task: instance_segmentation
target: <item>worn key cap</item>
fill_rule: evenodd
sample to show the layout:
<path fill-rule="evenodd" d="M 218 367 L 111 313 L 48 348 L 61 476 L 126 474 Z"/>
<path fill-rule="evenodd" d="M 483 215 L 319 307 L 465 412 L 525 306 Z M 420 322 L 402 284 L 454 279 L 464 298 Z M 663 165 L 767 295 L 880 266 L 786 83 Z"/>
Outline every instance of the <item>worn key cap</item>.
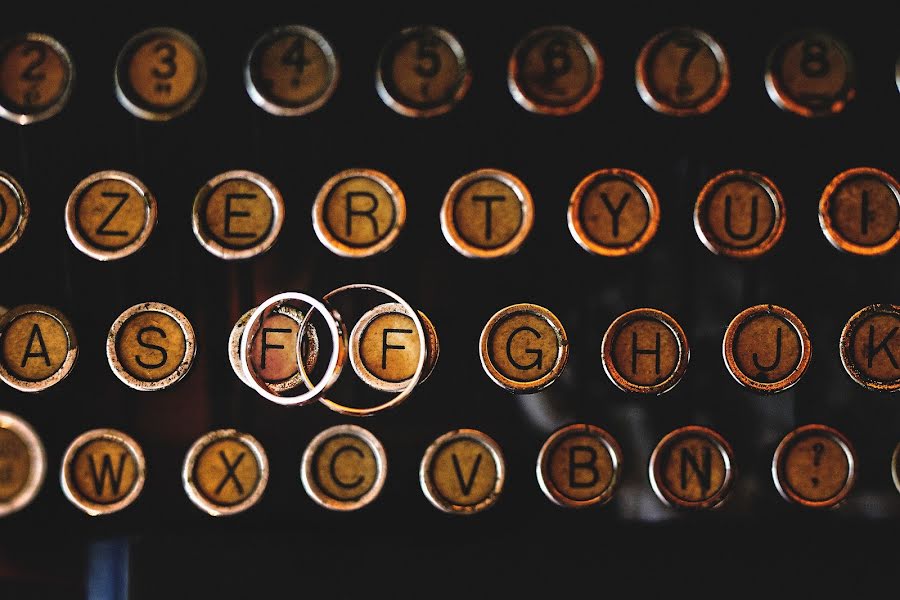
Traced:
<path fill-rule="evenodd" d="M 189 111 L 196 103 L 204 91 L 207 76 L 205 57 L 196 42 L 187 34 L 175 29 L 162 27 L 148 29 L 137 34 L 126 42 L 116 61 L 115 74 L 116 95 L 123 107 L 138 118 L 155 121 L 168 121 Z"/>
<path fill-rule="evenodd" d="M 550 26 L 537 29 L 529 33 L 514 49 L 508 64 L 508 86 L 513 97 L 522 107 L 531 112 L 556 116 L 562 116 L 579 112 L 592 102 L 599 92 L 603 76 L 603 59 L 593 42 L 581 32 L 567 26 Z"/>
<path fill-rule="evenodd" d="M 772 101 L 782 109 L 804 117 L 818 117 L 839 114 L 856 95 L 854 62 L 851 54 L 842 41 L 823 31 L 803 30 L 791 34 L 775 47 L 768 58 L 765 79 L 766 90 Z"/>
<path fill-rule="evenodd" d="M 818 424 L 809 424 L 790 432 L 780 443 L 773 456 L 772 473 L 776 488 L 785 500 L 811 508 L 832 508 L 841 503 L 853 488 L 856 477 L 856 456 L 852 446 L 845 436 L 833 428 Z"/>
<path fill-rule="evenodd" d="M 321 432 L 309 443 L 302 457 L 301 478 L 302 484 L 308 495 L 320 506 L 337 511 L 350 511 L 359 509 L 369 504 L 379 495 L 387 476 L 387 458 L 383 447 L 377 438 L 367 430 L 355 425 L 338 425 Z"/>
<path fill-rule="evenodd" d="M 651 394 L 661 394 L 670 390 L 681 380 L 689 361 L 689 346 L 683 330 L 675 320 L 664 312 L 648 308 L 631 310 L 617 318 L 609 327 L 604 335 L 602 343 L 602 362 L 604 370 L 615 385 L 624 391 Z"/>
<path fill-rule="evenodd" d="M 7 39 L 0 43 L 0 117 L 24 125 L 48 119 L 61 111 L 70 97 L 75 77 L 75 69 L 69 54 L 64 46 L 49 35 L 38 33 L 25 33 Z"/>
<path fill-rule="evenodd" d="M 671 432 L 660 441 L 652 453 L 649 464 L 650 482 L 654 492 L 661 501 L 668 506 L 689 509 L 707 509 L 718 508 L 727 498 L 733 486 L 736 471 L 733 452 L 730 446 L 720 434 L 708 428 L 697 426 L 686 426 Z"/>
<path fill-rule="evenodd" d="M 164 389 L 176 383 L 186 376 L 192 366 L 196 352 L 196 340 L 193 327 L 183 313 L 168 305 L 156 302 L 147 302 L 130 307 L 115 320 L 107 336 L 106 351 L 108 361 L 115 375 L 128 386 L 139 391 L 152 391 Z"/>
<path fill-rule="evenodd" d="M 350 258 L 360 258 L 372 256 L 386 251 L 394 245 L 406 222 L 406 200 L 397 183 L 383 173 L 370 169 L 349 169 L 336 174 L 324 184 L 316 198 L 312 208 L 314 230 L 320 242 L 337 255 Z"/>
<path fill-rule="evenodd" d="M 568 360 L 569 344 L 565 330 L 557 317 L 546 308 L 533 304 L 524 303 L 509 306 L 495 313 L 484 327 L 479 342 L 481 363 L 488 376 L 499 386 L 513 393 L 526 394 L 538 392 L 553 383 L 562 373 Z"/>
<path fill-rule="evenodd" d="M 728 372 L 744 387 L 760 393 L 775 393 L 783 391 L 795 385 L 807 370 L 811 356 L 811 345 L 809 336 L 805 327 L 798 317 L 786 309 L 773 305 L 758 305 L 744 310 L 734 318 L 727 328 L 723 341 L 723 353 Z"/>
<path fill-rule="evenodd" d="M 146 466 L 143 452 L 135 440 L 123 432 L 112 429 L 95 429 L 82 434 L 72 442 L 64 454 L 61 475 L 62 488 L 67 498 L 77 507 L 91 516 L 105 515 L 120 511 L 132 504 L 140 495 L 146 479 Z"/>
<path fill-rule="evenodd" d="M 459 41 L 449 32 L 441 28 L 432 26 L 416 26 L 405 29 L 389 41 L 380 54 L 376 76 L 376 89 L 384 103 L 399 114 L 410 117 L 432 117 L 447 113 L 464 97 L 471 84 L 471 76 L 465 54 Z"/>
<path fill-rule="evenodd" d="M 730 84 L 730 69 L 726 54 L 717 41 L 706 32 L 692 28 L 681 27 L 664 31 L 652 38 L 642 49 L 636 63 L 636 81 L 638 92 L 646 104 L 658 112 L 675 116 L 691 116 L 707 113 L 720 104 L 727 94 Z"/>
<path fill-rule="evenodd" d="M 505 465 L 502 453 L 497 443 L 491 438 L 479 431 L 468 429 L 460 429 L 443 434 L 428 447 L 421 462 L 419 474 L 422 490 L 428 500 L 441 511 L 459 515 L 471 515 L 482 511 L 497 503 L 505 481 Z"/>
<path fill-rule="evenodd" d="M 614 494 L 619 481 L 622 464 L 622 451 L 614 438 L 604 430 L 589 424 L 572 424 L 557 430 L 546 440 L 539 453 L 537 463 L 538 482 L 544 494 L 553 502 L 561 506 L 579 508 L 602 505 L 610 501 Z"/>
<path fill-rule="evenodd" d="M 29 221 L 30 213 L 30 206 L 24 191 L 15 179 L 9 174 L 0 171 L 0 254 L 10 249 L 21 237 Z"/>
<path fill-rule="evenodd" d="M 182 481 L 189 499 L 199 508 L 211 516 L 225 516 L 240 513 L 255 505 L 264 493 L 269 477 L 269 466 L 266 454 L 261 444 L 251 435 L 231 429 L 211 431 L 197 440 L 188 451 L 182 471 Z"/>
<path fill-rule="evenodd" d="M 819 221 L 826 238 L 837 249 L 859 255 L 874 256 L 888 253 L 900 244 L 900 183 L 885 172 L 871 168 L 854 168 L 842 172 L 832 180 L 824 190 L 819 202 Z"/>
<path fill-rule="evenodd" d="M 889 304 L 875 304 L 860 310 L 851 317 L 843 329 L 840 340 L 840 354 L 842 363 L 846 371 L 855 382 L 867 389 L 875 391 L 892 392 L 900 390 L 900 306 Z"/>
<path fill-rule="evenodd" d="M 147 187 L 132 175 L 119 171 L 102 171 L 87 177 L 78 184 L 69 197 L 66 207 L 65 221 L 67 234 L 72 242 L 80 251 L 98 260 L 105 261 L 123 258 L 136 252 L 145 245 L 156 224 L 157 216 L 157 202 Z"/>
<path fill-rule="evenodd" d="M 350 335 L 349 352 L 350 363 L 358 376 L 369 386 L 382 392 L 398 392 L 404 389 L 414 374 L 419 360 L 418 336 L 412 321 L 399 303 L 385 303 L 374 308 L 363 315 L 353 328 Z M 417 311 L 426 333 L 426 361 L 419 384 L 428 378 L 436 365 L 440 350 L 438 338 L 433 324 L 422 312 Z"/>
<path fill-rule="evenodd" d="M 13 308 L 0 317 L 0 380 L 21 391 L 32 392 L 45 390 L 65 379 L 74 367 L 78 354 L 78 344 L 73 327 L 66 317 L 55 308 L 39 305 L 22 305 Z"/>
<path fill-rule="evenodd" d="M 39 492 L 44 480 L 46 469 L 46 454 L 42 443 L 36 432 L 26 421 L 11 413 L 0 411 L 0 517 L 19 511 L 29 505 Z"/>
<path fill-rule="evenodd" d="M 272 115 L 295 117 L 304 115 L 323 107 L 335 92 L 339 78 L 339 64 L 334 49 L 324 36 L 311 28 L 300 25 L 290 25 L 275 28 L 267 32 L 255 42 L 248 57 L 244 72 L 245 86 L 253 102 Z"/>

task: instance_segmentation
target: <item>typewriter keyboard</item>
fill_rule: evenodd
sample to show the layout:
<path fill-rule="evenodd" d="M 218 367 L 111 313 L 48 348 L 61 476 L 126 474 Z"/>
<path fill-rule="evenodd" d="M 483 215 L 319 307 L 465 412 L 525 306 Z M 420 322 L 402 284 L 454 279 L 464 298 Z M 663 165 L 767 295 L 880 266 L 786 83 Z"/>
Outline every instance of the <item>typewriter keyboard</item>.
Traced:
<path fill-rule="evenodd" d="M 404 569 L 397 590 L 429 594 L 446 564 L 469 564 L 471 577 L 495 582 L 470 596 L 532 588 L 593 590 L 582 579 L 620 564 L 622 578 L 643 577 L 638 561 L 673 581 L 703 556 L 716 565 L 709 581 L 736 583 L 764 553 L 772 576 L 820 578 L 823 563 L 875 570 L 869 546 L 891 542 L 900 514 L 900 162 L 900 54 L 896 23 L 874 11 L 743 14 L 719 11 L 580 8 L 564 15 L 424 9 L 406 14 L 347 6 L 342 10 L 258 10 L 189 16 L 108 15 L 108 19 L 68 21 L 52 11 L 0 22 L 0 474 L 0 596 L 39 597 L 162 597 L 179 577 L 195 597 L 263 594 L 311 576 L 338 595 L 382 590 L 386 574 Z"/>

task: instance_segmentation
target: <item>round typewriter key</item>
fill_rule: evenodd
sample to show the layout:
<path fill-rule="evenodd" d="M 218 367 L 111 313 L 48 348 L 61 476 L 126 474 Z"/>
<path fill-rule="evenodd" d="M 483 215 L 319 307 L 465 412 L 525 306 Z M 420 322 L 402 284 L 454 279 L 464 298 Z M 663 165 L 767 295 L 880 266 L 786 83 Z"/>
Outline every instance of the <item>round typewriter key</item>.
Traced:
<path fill-rule="evenodd" d="M 665 313 L 654 309 L 644 308 L 630 311 L 620 316 L 609 326 L 602 340 L 602 361 L 604 370 L 614 384 L 624 391 L 651 394 L 662 394 L 672 389 L 681 380 L 689 360 L 689 346 L 683 330 L 673 318 Z"/>
<path fill-rule="evenodd" d="M 720 434 L 708 428 L 697 426 L 688 426 L 677 429 L 665 436 L 654 449 L 649 462 L 649 478 L 654 492 L 661 501 L 668 506 L 691 509 L 707 509 L 720 507 L 731 490 L 735 474 L 734 457 L 731 447 Z"/>
<path fill-rule="evenodd" d="M 182 473 L 183 484 L 190 500 L 203 511 L 213 516 L 224 516 L 239 513 L 255 505 L 264 493 L 269 477 L 268 459 L 262 446 L 253 436 L 230 429 L 211 431 L 196 441 L 188 451 Z"/>
<path fill-rule="evenodd" d="M 73 369 L 78 353 L 78 345 L 72 325 L 62 313 L 53 308 L 40 305 L 21 305 L 10 310 L 0 317 L 0 379 L 17 390 L 29 392 L 42 391 L 62 381 Z"/>
<path fill-rule="evenodd" d="M 574 424 L 559 429 L 546 440 L 539 454 L 537 464 L 537 478 L 542 491 L 553 502 L 561 506 L 578 508 L 604 504 L 612 498 L 618 482 L 622 461 L 622 452 L 616 440 L 604 430 L 588 424 Z"/>
<path fill-rule="evenodd" d="M 308 495 L 320 506 L 337 511 L 352 511 L 366 506 L 378 496 L 384 484 L 387 473 L 387 459 L 383 447 L 377 438 L 367 430 L 355 425 L 338 425 L 323 431 L 314 438 L 303 453 L 301 472 L 302 484 Z"/>
<path fill-rule="evenodd" d="M 144 455 L 136 441 L 124 433 L 113 429 L 96 429 L 82 434 L 71 443 L 64 455 L 61 473 L 62 489 L 68 499 L 78 508 L 92 516 L 114 513 L 131 505 L 141 493 L 145 482 L 146 470 Z"/>
<path fill-rule="evenodd" d="M 253 102 L 271 114 L 281 116 L 301 116 L 322 107 L 334 93 L 339 77 L 338 61 L 331 45 L 319 32 L 301 25 L 292 25 L 275 28 L 269 31 L 256 41 L 249 55 L 244 72 L 244 79 L 247 90 Z"/>
<path fill-rule="evenodd" d="M 854 168 L 841 173 L 830 182 L 822 194 L 819 205 L 819 221 L 826 238 L 837 249 L 864 256 L 884 255 L 900 244 L 900 183 L 885 172 L 871 168 Z"/>
<path fill-rule="evenodd" d="M 531 112 L 557 116 L 569 115 L 581 110 L 594 100 L 599 92 L 603 76 L 603 60 L 595 45 L 582 33 L 570 27 L 560 26 L 551 26 L 537 29 L 529 33 L 515 48 L 509 62 L 508 71 L 508 85 L 513 98 L 522 106 Z"/>
<path fill-rule="evenodd" d="M 490 259 L 513 254 L 518 250 L 530 232 L 534 222 L 534 205 L 530 194 L 522 181 L 507 172 L 495 169 L 481 169 L 465 175 L 454 182 L 444 199 L 440 215 L 441 229 L 449 244 L 460 253 L 470 258 Z"/>
<path fill-rule="evenodd" d="M 303 312 L 292 306 L 284 304 L 275 307 L 266 314 L 251 343 L 248 368 L 252 369 L 258 380 L 273 393 L 281 393 L 290 391 L 305 385 L 299 366 L 301 358 L 307 374 L 315 368 L 319 352 L 319 339 L 315 326 L 308 324 L 303 346 L 297 344 L 304 316 Z M 240 358 L 240 346 L 243 341 L 243 333 L 255 309 L 251 309 L 241 317 L 233 330 L 230 338 L 229 355 L 233 366 L 241 379 L 249 385 Z M 299 346 L 301 357 L 296 354 Z"/>
<path fill-rule="evenodd" d="M 385 174 L 369 169 L 349 169 L 336 174 L 323 185 L 312 208 L 314 230 L 321 243 L 337 255 L 350 258 L 361 258 L 371 256 L 387 251 L 396 241 L 406 221 L 406 204 L 404 196 L 397 184 Z"/>
<path fill-rule="evenodd" d="M 888 304 L 877 304 L 866 307 L 852 316 L 843 329 L 840 341 L 840 353 L 843 366 L 852 379 L 867 389 L 875 391 L 894 392 L 900 390 L 900 306 Z"/>
<path fill-rule="evenodd" d="M 191 368 L 196 352 L 196 342 L 193 328 L 187 318 L 179 311 L 168 305 L 156 302 L 148 302 L 133 306 L 122 313 L 114 322 L 107 337 L 106 350 L 108 361 L 115 375 L 129 387 L 142 391 L 153 391 L 166 388 L 181 380 Z"/>
<path fill-rule="evenodd" d="M 46 469 L 46 455 L 40 439 L 29 424 L 15 415 L 0 411 L 0 517 L 19 511 L 29 504 L 37 494 L 43 482 Z"/>
<path fill-rule="evenodd" d="M 401 392 L 415 373 L 419 357 L 419 347 L 415 325 L 399 303 L 387 303 L 378 306 L 364 314 L 353 328 L 350 337 L 350 362 L 357 375 L 369 386 L 379 391 L 390 392 Z M 426 363 L 419 383 L 424 382 L 432 372 L 439 356 L 439 343 L 434 325 L 421 311 L 417 311 L 426 335 Z"/>
<path fill-rule="evenodd" d="M 431 117 L 446 113 L 464 97 L 470 86 L 471 78 L 465 54 L 458 40 L 446 30 L 431 26 L 418 26 L 405 29 L 389 42 L 380 54 L 376 76 L 376 85 L 379 96 L 391 108 L 402 115 L 412 117 Z"/>
<path fill-rule="evenodd" d="M 75 74 L 73 64 L 68 52 L 58 41 L 48 35 L 37 33 L 26 33 L 0 42 L 0 116 L 13 122 L 23 125 L 48 119 L 60 112 L 69 99 Z"/>
<path fill-rule="evenodd" d="M 841 41 L 824 32 L 805 30 L 790 35 L 777 46 L 769 56 L 765 79 L 766 90 L 774 103 L 781 108 L 804 117 L 819 117 L 840 113 L 856 94 L 854 65 L 851 54 Z"/>
<path fill-rule="evenodd" d="M 260 175 L 249 171 L 237 170 L 223 173 L 209 180 L 200 190 L 194 199 L 192 227 L 197 240 L 211 253 L 226 260 L 246 259 L 264 253 L 274 244 L 283 225 L 285 208 L 281 193 L 271 182 Z"/>
<path fill-rule="evenodd" d="M 95 259 L 105 261 L 126 257 L 140 249 L 147 241 L 156 223 L 157 215 L 157 202 L 146 186 L 133 176 L 119 171 L 104 171 L 93 174 L 80 182 L 70 196 L 66 206 L 65 223 L 69 238 L 78 249 Z"/>
<path fill-rule="evenodd" d="M 21 237 L 28 222 L 30 214 L 30 206 L 24 192 L 15 179 L 10 175 L 0 171 L 0 254 L 12 247 Z"/>
<path fill-rule="evenodd" d="M 470 429 L 460 429 L 443 434 L 429 446 L 423 457 L 420 468 L 420 483 L 426 498 L 441 511 L 461 515 L 470 515 L 487 509 L 498 500 L 505 480 L 505 464 L 501 450 L 494 440 L 481 432 Z"/>
<path fill-rule="evenodd" d="M 145 120 L 168 121 L 190 110 L 201 96 L 206 84 L 206 68 L 205 57 L 196 42 L 186 34 L 173 28 L 152 28 L 139 33 L 128 40 L 117 58 L 115 73 L 116 94 L 121 104 L 134 115 Z"/>
<path fill-rule="evenodd" d="M 689 116 L 707 113 L 720 104 L 728 92 L 730 81 L 728 58 L 718 42 L 705 32 L 690 28 L 674 28 L 658 34 L 643 47 L 636 64 L 636 81 L 638 92 L 646 104 L 658 112 L 675 116 Z"/>
<path fill-rule="evenodd" d="M 728 372 L 744 387 L 760 393 L 774 393 L 784 391 L 797 383 L 807 369 L 811 355 L 810 338 L 804 325 L 797 316 L 782 307 L 771 305 L 757 305 L 744 310 L 733 319 L 727 328 L 723 342 L 723 355 Z"/>
<path fill-rule="evenodd" d="M 656 193 L 647 181 L 636 173 L 623 169 L 603 169 L 591 173 L 578 184 L 571 197 L 567 214 L 568 227 L 576 242 L 589 252 L 604 256 L 623 256 L 637 253 L 643 249 L 655 235 L 659 225 L 660 207 Z"/>
<path fill-rule="evenodd" d="M 566 365 L 569 351 L 566 333 L 559 319 L 547 309 L 533 304 L 517 304 L 506 307 L 494 314 L 485 326 L 480 337 L 480 355 L 482 366 L 493 382 L 509 391 L 520 394 L 535 393 L 547 387 L 559 377 Z"/>
<path fill-rule="evenodd" d="M 702 243 L 713 253 L 736 258 L 753 258 L 768 252 L 780 239 L 785 227 L 785 204 L 779 191 L 772 181 L 764 176 L 750 171 L 732 170 L 717 175 L 702 188 L 694 208 L 694 227 Z"/>
<path fill-rule="evenodd" d="M 772 473 L 776 489 L 787 500 L 810 508 L 829 508 L 837 505 L 846 498 L 854 484 L 856 476 L 856 460 L 854 451 L 850 443 L 840 432 L 823 425 L 814 424 L 801 427 L 791 432 L 778 445 L 773 458 Z"/>

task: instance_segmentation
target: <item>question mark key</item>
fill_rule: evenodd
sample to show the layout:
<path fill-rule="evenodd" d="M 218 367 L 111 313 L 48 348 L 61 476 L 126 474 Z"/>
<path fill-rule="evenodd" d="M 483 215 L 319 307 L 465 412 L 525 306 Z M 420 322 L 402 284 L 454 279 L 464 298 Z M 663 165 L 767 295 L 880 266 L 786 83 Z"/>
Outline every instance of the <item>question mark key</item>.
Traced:
<path fill-rule="evenodd" d="M 809 424 L 788 433 L 778 446 L 773 457 L 772 472 L 775 485 L 780 495 L 787 501 L 811 508 L 831 508 L 840 504 L 852 490 L 856 477 L 856 454 L 849 440 L 837 430 L 821 424 Z"/>

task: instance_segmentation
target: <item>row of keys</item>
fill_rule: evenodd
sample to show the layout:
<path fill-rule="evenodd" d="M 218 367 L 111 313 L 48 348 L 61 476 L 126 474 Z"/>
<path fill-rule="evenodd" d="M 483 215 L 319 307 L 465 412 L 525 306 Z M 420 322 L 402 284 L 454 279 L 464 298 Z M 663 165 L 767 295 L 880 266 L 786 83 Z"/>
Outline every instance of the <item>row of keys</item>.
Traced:
<path fill-rule="evenodd" d="M 299 404 L 292 392 L 305 389 L 322 395 L 341 373 L 345 354 L 358 378 L 375 391 L 408 395 L 412 388 L 428 379 L 438 360 L 440 345 L 434 324 L 419 310 L 414 315 L 398 296 L 365 312 L 349 330 L 349 343 L 327 326 L 312 325 L 313 304 L 307 309 L 292 304 L 282 294 L 245 313 L 236 323 L 229 338 L 228 359 L 237 377 L 266 398 L 282 404 Z M 514 304 L 491 316 L 480 336 L 479 353 L 482 366 L 493 383 L 515 394 L 531 394 L 548 387 L 563 373 L 571 350 L 563 324 L 549 309 L 533 304 Z M 106 354 L 113 372 L 125 385 L 144 392 L 164 389 L 181 380 L 192 367 L 197 345 L 192 325 L 180 311 L 163 303 L 149 302 L 130 307 L 115 320 L 107 337 Z M 725 330 L 722 347 L 726 369 L 740 385 L 758 394 L 780 393 L 796 384 L 807 370 L 813 349 L 803 321 L 786 308 L 768 304 L 750 307 L 735 316 Z M 641 308 L 624 313 L 610 324 L 602 339 L 600 358 L 608 378 L 622 391 L 643 394 L 664 394 L 680 382 L 691 356 L 685 332 L 674 318 L 657 309 Z M 0 315 L 0 380 L 21 391 L 41 391 L 56 384 L 72 372 L 79 348 L 71 324 L 58 310 L 46 306 L 22 305 Z M 847 321 L 840 338 L 840 358 L 850 378 L 868 390 L 886 392 L 900 391 L 900 305 L 878 304 L 861 309 Z M 311 373 L 328 362 L 321 384 L 313 385 Z M 329 408 L 348 414 L 362 414 L 327 401 Z M 334 311 L 334 330 L 344 319 Z M 305 403 L 320 398 L 314 394 L 304 398 Z M 359 288 L 381 289 L 356 283 Z M 392 400 L 378 410 L 397 404 Z"/>
<path fill-rule="evenodd" d="M 550 26 L 533 30 L 513 49 L 508 66 L 508 87 L 515 101 L 531 112 L 558 116 L 576 113 L 590 104 L 600 92 L 605 63 L 595 44 L 582 32 L 566 26 Z M 436 26 L 407 27 L 387 43 L 377 61 L 376 90 L 384 102 L 399 114 L 411 117 L 430 117 L 447 113 L 466 95 L 472 79 L 465 51 L 454 35 Z M 244 67 L 245 84 L 251 100 L 272 115 L 301 116 L 322 107 L 335 91 L 340 72 L 337 54 L 324 36 L 309 27 L 294 25 L 271 29 L 254 43 Z M 128 111 L 142 119 L 165 121 L 185 113 L 196 103 L 206 86 L 206 62 L 201 49 L 189 35 L 172 28 L 152 28 L 131 37 L 118 56 L 114 73 L 117 98 Z M 724 48 L 707 32 L 684 27 L 665 30 L 648 41 L 638 56 L 635 68 L 637 91 L 651 109 L 667 115 L 686 116 L 707 113 L 721 103 L 730 88 L 731 69 Z M 823 31 L 805 30 L 789 34 L 769 55 L 764 86 L 777 106 L 807 118 L 840 113 L 856 95 L 855 70 L 851 53 L 842 41 Z M 45 34 L 27 33 L 0 43 L 0 115 L 21 125 L 42 120 L 60 112 L 70 95 L 75 71 L 69 53 L 58 41 Z M 894 77 L 900 90 L 900 60 Z"/>
<path fill-rule="evenodd" d="M 445 195 L 440 214 L 441 229 L 450 246 L 468 258 L 489 259 L 515 254 L 529 235 L 535 219 L 535 205 L 527 186 L 516 176 L 497 169 L 479 169 L 456 180 Z M 313 229 L 320 242 L 339 257 L 362 258 L 385 252 L 394 245 L 406 222 L 406 200 L 399 186 L 388 175 L 369 169 L 349 169 L 336 174 L 322 186 L 312 206 Z M 659 228 L 661 206 L 656 191 L 644 177 L 627 169 L 601 169 L 585 177 L 572 192 L 567 212 L 568 229 L 577 243 L 591 254 L 613 257 L 635 254 L 648 246 Z M 699 192 L 693 214 L 695 229 L 702 243 L 715 254 L 738 258 L 755 258 L 773 249 L 785 230 L 786 204 L 776 184 L 766 176 L 746 170 L 730 170 L 713 177 Z M 247 171 L 228 171 L 209 180 L 195 196 L 192 225 L 196 238 L 209 252 L 223 259 L 246 259 L 265 252 L 275 243 L 283 224 L 286 204 L 276 185 L 260 175 Z M 72 243 L 88 256 L 104 261 L 127 257 L 142 248 L 149 238 L 157 220 L 157 200 L 138 178 L 120 171 L 101 171 L 78 183 L 66 203 L 65 226 Z M 864 166 L 839 173 L 825 188 L 819 200 L 819 222 L 828 241 L 840 250 L 866 256 L 887 254 L 900 243 L 900 185 L 890 174 Z M 22 187 L 10 176 L 0 171 L 0 254 L 22 237 L 31 209 Z"/>
<path fill-rule="evenodd" d="M 387 478 L 388 461 L 383 445 L 370 431 L 355 425 L 335 425 L 314 437 L 303 452 L 300 470 L 302 487 L 318 505 L 336 511 L 354 511 L 376 500 Z M 650 484 L 657 497 L 667 506 L 688 509 L 712 509 L 722 506 L 734 488 L 737 471 L 733 449 L 719 433 L 705 427 L 687 425 L 664 436 L 652 452 L 648 467 Z M 231 429 L 214 430 L 198 439 L 188 451 L 183 464 L 182 481 L 189 499 L 212 517 L 238 514 L 257 504 L 265 491 L 270 469 L 264 448 L 253 436 Z M 425 451 L 418 474 L 425 497 L 438 509 L 451 514 L 470 515 L 495 505 L 504 487 L 506 467 L 502 451 L 495 440 L 475 429 L 457 429 L 440 436 Z M 92 516 L 116 513 L 132 504 L 139 497 L 146 480 L 146 460 L 138 443 L 126 433 L 110 429 L 95 429 L 76 437 L 64 454 L 60 477 L 65 495 L 77 507 Z M 542 492 L 558 506 L 578 508 L 603 505 L 613 498 L 622 472 L 623 454 L 615 438 L 603 429 L 589 424 L 572 424 L 555 431 L 544 443 L 537 458 L 537 478 Z M 812 509 L 838 506 L 853 489 L 858 468 L 853 446 L 843 434 L 825 425 L 811 424 L 797 428 L 784 437 L 774 452 L 771 471 L 777 490 L 784 499 Z M 29 424 L 14 415 L 0 411 L 0 517 L 26 507 L 37 494 L 43 482 L 47 459 L 40 440 Z M 893 454 L 891 473 L 900 492 L 900 443 Z"/>

